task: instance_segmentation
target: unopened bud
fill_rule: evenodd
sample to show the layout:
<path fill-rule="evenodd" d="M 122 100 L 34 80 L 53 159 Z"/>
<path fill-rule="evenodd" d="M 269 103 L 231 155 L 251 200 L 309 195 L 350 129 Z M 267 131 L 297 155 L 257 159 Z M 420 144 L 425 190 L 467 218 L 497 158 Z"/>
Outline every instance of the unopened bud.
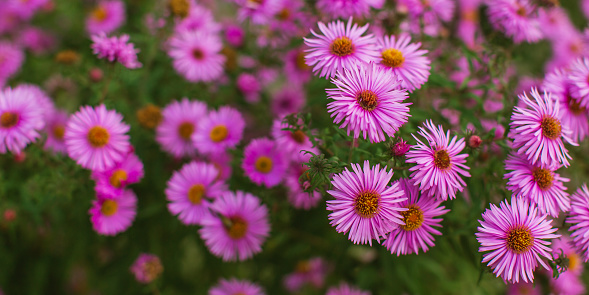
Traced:
<path fill-rule="evenodd" d="M 475 149 L 473 148 L 478 148 L 482 143 L 482 139 L 478 136 L 477 135 L 473 135 L 469 137 L 468 144 L 469 147 Z"/>
<path fill-rule="evenodd" d="M 411 146 L 406 142 L 403 140 L 401 140 L 393 145 L 392 150 L 393 157 L 394 156 L 399 157 L 405 155 L 409 150 Z"/>
<path fill-rule="evenodd" d="M 7 222 L 11 222 L 16 219 L 17 215 L 15 210 L 13 209 L 6 209 L 3 214 L 4 220 Z"/>
<path fill-rule="evenodd" d="M 102 80 L 103 76 L 103 71 L 99 68 L 92 68 L 89 72 L 89 77 L 92 82 L 98 82 Z"/>

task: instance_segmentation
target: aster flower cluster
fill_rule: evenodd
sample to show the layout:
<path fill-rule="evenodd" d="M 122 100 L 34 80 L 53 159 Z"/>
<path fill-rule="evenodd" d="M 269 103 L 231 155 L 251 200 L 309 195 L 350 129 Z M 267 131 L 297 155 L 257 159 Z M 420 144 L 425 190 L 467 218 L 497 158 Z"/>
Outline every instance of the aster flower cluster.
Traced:
<path fill-rule="evenodd" d="M 114 36 L 112 37 L 107 37 L 105 33 L 101 32 L 100 34 L 91 36 L 93 43 L 91 47 L 94 53 L 100 58 L 106 59 L 110 62 L 118 62 L 130 69 L 138 68 L 142 66 L 137 60 L 137 56 L 138 50 L 134 48 L 133 43 L 126 43 L 130 40 L 128 35 L 123 35 L 119 37 Z"/>

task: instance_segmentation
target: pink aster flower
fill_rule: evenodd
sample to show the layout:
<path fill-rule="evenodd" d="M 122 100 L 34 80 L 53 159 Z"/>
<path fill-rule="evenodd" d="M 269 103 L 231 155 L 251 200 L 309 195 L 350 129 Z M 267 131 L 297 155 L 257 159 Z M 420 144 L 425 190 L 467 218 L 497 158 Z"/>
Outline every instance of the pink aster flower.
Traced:
<path fill-rule="evenodd" d="M 217 180 L 227 180 L 231 177 L 232 171 L 232 167 L 231 163 L 232 157 L 227 153 L 217 153 L 208 155 L 206 161 L 211 164 L 215 166 L 218 171 Z"/>
<path fill-rule="evenodd" d="M 217 111 L 212 111 L 205 117 L 201 119 L 196 130 L 192 136 L 192 141 L 199 152 L 203 154 L 220 153 L 224 152 L 228 149 L 234 148 L 242 139 L 245 122 L 240 112 L 233 108 L 228 106 L 223 106 Z"/>
<path fill-rule="evenodd" d="M 250 103 L 254 103 L 259 102 L 260 98 L 260 94 L 262 86 L 260 84 L 258 80 L 254 75 L 247 73 L 241 73 L 238 77 L 236 83 L 239 90 L 244 96 L 246 101 Z"/>
<path fill-rule="evenodd" d="M 578 295 L 587 294 L 586 289 L 584 283 L 581 278 L 574 274 L 568 271 L 561 273 L 557 279 L 555 279 L 552 277 L 549 278 L 550 282 L 550 286 L 552 291 L 550 294 L 568 295 Z"/>
<path fill-rule="evenodd" d="M 431 36 L 438 36 L 442 28 L 442 22 L 448 22 L 452 20 L 455 6 L 455 1 L 451 0 L 430 0 L 426 1 L 418 0 L 399 0 L 399 3 L 407 7 L 409 14 L 409 26 L 408 30 L 416 34 L 418 34 L 422 32 Z"/>
<path fill-rule="evenodd" d="M 33 91 L 29 88 L 25 87 L 18 87 L 13 89 L 9 88 L 0 91 L 0 155 L 9 151 L 14 154 L 19 154 L 28 144 L 37 140 L 40 136 L 39 132 L 44 128 L 45 124 L 43 111 L 47 111 L 40 107 L 40 101 Z"/>
<path fill-rule="evenodd" d="M 296 85 L 290 84 L 286 85 L 274 95 L 271 102 L 271 106 L 272 112 L 275 118 L 281 118 L 287 115 L 300 112 L 303 108 L 306 102 L 305 92 L 300 86 Z"/>
<path fill-rule="evenodd" d="M 318 0 L 316 4 L 317 9 L 335 19 L 339 18 L 358 17 L 363 17 L 368 16 L 372 2 L 375 1 L 363 0 Z"/>
<path fill-rule="evenodd" d="M 353 130 L 353 137 L 358 138 L 362 132 L 364 139 L 368 137 L 371 142 L 380 142 L 386 140 L 385 134 L 392 137 L 399 128 L 408 120 L 410 103 L 402 103 L 407 97 L 407 92 L 398 89 L 400 83 L 392 72 L 373 64 L 368 64 L 357 64 L 338 72 L 336 78 L 332 79 L 332 83 L 338 88 L 326 89 L 328 97 L 334 101 L 329 103 L 327 107 L 336 124 L 343 122 L 340 128 L 347 128 L 348 136 Z"/>
<path fill-rule="evenodd" d="M 265 294 L 260 286 L 257 285 L 245 280 L 238 280 L 234 278 L 229 280 L 221 279 L 218 284 L 210 289 L 208 295 L 234 295 L 238 294 L 249 295 L 263 295 Z"/>
<path fill-rule="evenodd" d="M 125 7 L 123 1 L 114 0 L 112 1 L 101 1 L 92 11 L 86 20 L 86 30 L 91 35 L 102 33 L 108 34 L 119 28 L 125 21 Z"/>
<path fill-rule="evenodd" d="M 19 71 L 24 61 L 25 56 L 21 49 L 10 43 L 4 41 L 0 41 L 0 88 L 4 86 L 5 82 L 12 76 Z"/>
<path fill-rule="evenodd" d="M 572 224 L 568 231 L 572 232 L 570 236 L 573 240 L 573 247 L 575 252 L 579 254 L 584 262 L 589 262 L 589 191 L 586 184 L 582 184 L 584 185 L 571 195 L 571 209 L 569 215 L 566 219 L 567 223 Z"/>
<path fill-rule="evenodd" d="M 53 100 L 48 96 L 46 92 L 42 90 L 39 86 L 32 84 L 20 84 L 13 89 L 16 91 L 22 90 L 32 95 L 36 101 L 36 103 L 43 112 L 43 117 L 46 121 L 50 115 L 55 111 L 55 106 Z"/>
<path fill-rule="evenodd" d="M 425 143 L 413 136 L 417 140 L 418 144 L 412 146 L 412 148 L 406 155 L 408 163 L 415 163 L 416 165 L 408 170 L 413 172 L 410 177 L 416 186 L 418 186 L 422 193 L 428 196 L 433 196 L 440 200 L 455 199 L 457 190 L 462 192 L 466 185 L 461 176 L 470 177 L 466 163 L 467 154 L 459 154 L 465 148 L 465 142 L 463 138 L 458 140 L 456 136 L 450 138 L 450 131 L 445 133 L 441 125 L 435 126 L 431 120 L 425 123 L 426 129 L 420 126 L 418 133 L 426 139 Z"/>
<path fill-rule="evenodd" d="M 114 36 L 112 37 L 107 37 L 103 32 L 96 35 L 92 35 L 91 39 L 95 42 L 91 46 L 93 53 L 97 55 L 100 59 L 104 58 L 111 62 L 118 62 L 130 69 L 140 68 L 142 65 L 137 59 L 137 54 L 139 50 L 134 48 L 134 43 L 128 43 L 130 37 L 126 34 L 119 37 Z"/>
<path fill-rule="evenodd" d="M 269 188 L 278 185 L 282 180 L 288 164 L 287 160 L 281 147 L 278 147 L 275 142 L 267 138 L 259 138 L 251 141 L 244 149 L 244 158 L 241 166 L 251 181 L 258 185 L 263 185 Z"/>
<path fill-rule="evenodd" d="M 45 131 L 47 135 L 47 139 L 44 145 L 44 150 L 51 150 L 56 153 L 60 153 L 67 154 L 67 148 L 64 140 L 65 128 L 67 124 L 69 117 L 68 113 L 62 110 L 56 110 L 51 112 L 47 118 L 46 122 Z"/>
<path fill-rule="evenodd" d="M 511 37 L 515 43 L 520 43 L 524 41 L 531 43 L 537 42 L 543 37 L 533 3 L 529 0 L 486 0 L 488 8 L 487 13 L 490 21 L 494 28 L 503 32 L 509 37 Z"/>
<path fill-rule="evenodd" d="M 239 21 L 243 22 L 247 19 L 250 19 L 253 24 L 263 25 L 269 23 L 273 16 L 277 14 L 280 9 L 281 0 L 235 0 L 235 1 L 239 7 L 238 13 L 237 11 Z"/>
<path fill-rule="evenodd" d="M 569 182 L 569 179 L 561 177 L 559 174 L 555 173 L 556 167 L 548 168 L 542 168 L 539 164 L 534 165 L 521 154 L 511 153 L 505 162 L 505 169 L 512 172 L 505 173 L 504 179 L 508 179 L 507 188 L 513 192 L 514 196 L 527 198 L 533 204 L 537 205 L 540 213 L 544 214 L 548 214 L 553 217 L 557 217 L 561 211 L 567 212 L 570 208 L 570 198 L 562 182 Z"/>
<path fill-rule="evenodd" d="M 512 284 L 508 284 L 506 294 L 509 295 L 542 295 L 541 289 L 539 285 L 535 285 L 534 283 L 526 283 L 522 281 L 522 282 Z"/>
<path fill-rule="evenodd" d="M 165 192 L 168 202 L 168 208 L 171 213 L 175 215 L 185 224 L 189 225 L 201 223 L 205 215 L 208 214 L 208 209 L 212 201 L 227 191 L 227 187 L 222 181 L 218 180 L 219 172 L 214 165 L 202 162 L 192 162 L 183 166 L 180 171 L 174 172 L 173 176 L 168 182 Z"/>
<path fill-rule="evenodd" d="M 270 229 L 268 218 L 268 211 L 266 206 L 262 204 L 258 198 L 248 193 L 237 191 L 236 193 L 228 192 L 218 198 L 210 207 L 212 214 L 206 215 L 202 222 L 202 227 L 199 231 L 200 235 L 211 252 L 225 261 L 245 260 L 250 258 L 255 254 L 261 252 L 261 246 L 268 236 Z"/>
<path fill-rule="evenodd" d="M 169 41 L 170 48 L 168 52 L 169 56 L 173 59 L 173 66 L 176 71 L 186 79 L 191 82 L 209 82 L 220 78 L 223 73 L 223 67 L 226 59 L 220 52 L 222 48 L 222 43 L 219 37 L 215 34 L 198 31 L 184 31 L 180 32 L 176 32 Z"/>
<path fill-rule="evenodd" d="M 113 196 L 120 195 L 124 190 L 127 185 L 140 182 L 144 175 L 144 169 L 143 164 L 139 158 L 133 153 L 129 152 L 122 161 L 116 163 L 112 168 L 102 171 L 93 171 L 92 177 L 96 182 L 95 190 L 105 196 Z"/>
<path fill-rule="evenodd" d="M 420 193 L 417 187 L 412 184 L 408 179 L 401 179 L 395 182 L 399 184 L 400 189 L 404 191 L 404 195 L 407 199 L 396 206 L 408 209 L 401 212 L 402 220 L 404 224 L 391 231 L 387 238 L 383 244 L 392 254 L 405 255 L 414 253 L 418 255 L 421 248 L 425 254 L 434 244 L 434 235 L 441 235 L 442 233 L 433 227 L 441 227 L 442 218 L 435 218 L 450 212 L 441 205 L 441 201 L 427 197 L 420 197 Z"/>
<path fill-rule="evenodd" d="M 576 99 L 580 106 L 580 107 L 589 108 L 589 58 L 584 57 L 578 59 L 572 63 L 570 71 L 568 76 L 569 80 L 571 86 L 570 91 L 572 98 Z"/>
<path fill-rule="evenodd" d="M 211 33 L 216 34 L 221 31 L 221 26 L 215 20 L 212 12 L 208 9 L 204 7 L 197 4 L 191 4 L 187 16 L 179 20 L 176 24 L 174 29 L 176 32 L 189 31 L 201 31 L 205 33 Z"/>
<path fill-rule="evenodd" d="M 51 1 L 47 0 L 28 0 L 24 1 L 20 0 L 5 0 L 6 4 L 11 8 L 11 10 L 15 12 L 21 20 L 29 20 L 33 17 L 35 13 L 46 5 Z"/>
<path fill-rule="evenodd" d="M 124 190 L 123 193 L 118 196 L 113 197 L 97 194 L 97 199 L 92 202 L 92 207 L 89 211 L 94 230 L 101 235 L 108 235 L 113 236 L 128 229 L 134 220 L 136 215 L 136 210 L 137 196 L 130 190 Z"/>
<path fill-rule="evenodd" d="M 572 133 L 569 128 L 561 123 L 562 113 L 559 104 L 555 103 L 551 93 L 545 91 L 544 95 L 540 95 L 537 89 L 532 89 L 531 93 L 532 99 L 528 98 L 527 94 L 523 94 L 519 96 L 520 101 L 524 103 L 528 108 L 516 106 L 512 115 L 510 124 L 511 128 L 509 137 L 513 139 L 513 148 L 517 150 L 519 154 L 525 154 L 526 158 L 533 164 L 539 163 L 542 167 L 546 167 L 561 164 L 568 168 L 569 164 L 568 159 L 572 159 L 564 146 L 563 139 L 573 145 L 577 145 L 570 136 Z"/>
<path fill-rule="evenodd" d="M 304 38 L 305 45 L 309 48 L 304 51 L 307 53 L 305 57 L 307 66 L 313 66 L 313 73 L 322 77 L 330 78 L 335 76 L 336 72 L 345 69 L 353 68 L 356 62 L 361 63 L 365 62 L 376 61 L 378 57 L 378 53 L 375 46 L 375 40 L 373 35 L 361 36 L 367 31 L 369 24 L 359 28 L 350 17 L 347 24 L 339 20 L 330 23 L 326 26 L 323 22 L 318 22 L 319 29 L 323 35 L 320 35 L 311 30 L 311 33 L 317 38 Z"/>
<path fill-rule="evenodd" d="M 284 66 L 284 71 L 287 78 L 290 83 L 298 84 L 302 84 L 306 83 L 310 80 L 311 76 L 311 67 L 306 64 L 305 59 L 305 54 L 301 47 L 290 51 L 286 54 Z"/>
<path fill-rule="evenodd" d="M 291 126 L 286 122 L 283 121 L 283 119 L 275 119 L 272 126 L 271 132 L 277 146 L 287 155 L 292 155 L 301 153 L 303 151 L 311 151 L 316 154 L 320 152 L 315 148 L 313 148 L 313 144 L 305 131 L 299 129 L 295 126 Z M 293 128 L 298 129 L 294 131 L 288 130 L 284 130 L 282 129 Z M 315 132 L 313 130 L 309 132 Z"/>
<path fill-rule="evenodd" d="M 141 253 L 130 268 L 130 270 L 134 275 L 137 281 L 142 283 L 147 284 L 153 281 L 158 278 L 163 271 L 163 267 L 159 258 L 157 255 L 145 253 Z"/>
<path fill-rule="evenodd" d="M 332 287 L 328 289 L 326 295 L 371 295 L 371 293 L 370 292 L 361 290 L 354 286 L 351 286 L 347 284 L 342 282 L 339 286 L 335 287 Z"/>
<path fill-rule="evenodd" d="M 287 189 L 287 197 L 288 201 L 292 204 L 294 208 L 308 210 L 317 206 L 322 197 L 321 193 L 316 191 L 310 192 L 305 192 L 304 190 L 309 187 L 309 180 L 307 180 L 302 183 L 299 181 L 300 177 L 306 173 L 307 169 L 302 166 L 301 163 L 292 163 L 289 171 L 285 177 L 285 185 Z"/>
<path fill-rule="evenodd" d="M 287 290 L 291 292 L 298 292 L 304 285 L 309 284 L 315 288 L 322 288 L 325 282 L 325 278 L 330 267 L 326 261 L 320 257 L 316 257 L 308 260 L 299 261 L 294 272 L 286 276 L 284 280 L 284 284 Z"/>
<path fill-rule="evenodd" d="M 327 201 L 327 210 L 333 212 L 328 215 L 331 225 L 336 227 L 337 232 L 348 233 L 348 238 L 355 244 L 372 244 L 373 238 L 378 241 L 396 227 L 403 224 L 400 212 L 406 210 L 396 205 L 406 199 L 398 183 L 388 186 L 393 173 L 392 169 L 388 172 L 386 166 L 381 171 L 379 163 L 372 168 L 367 160 L 362 168 L 359 164 L 351 164 L 353 172 L 350 172 L 347 168 L 341 173 L 333 175 L 332 183 L 335 189 L 326 191 L 336 199 Z"/>
<path fill-rule="evenodd" d="M 67 124 L 64 135 L 65 142 L 69 156 L 73 159 L 81 166 L 87 169 L 101 171 L 111 168 L 118 162 L 123 160 L 130 148 L 128 132 L 130 127 L 122 122 L 123 117 L 114 110 L 107 110 L 104 105 L 99 105 L 98 107 L 84 106 L 77 112 L 71 116 Z"/>
<path fill-rule="evenodd" d="M 536 207 L 523 198 L 511 198 L 511 205 L 508 200 L 504 200 L 499 207 L 493 204 L 482 214 L 483 220 L 479 220 L 481 226 L 476 234 L 478 240 L 481 245 L 479 252 L 490 252 L 483 254 L 483 262 L 492 268 L 497 277 L 501 276 L 506 282 L 517 283 L 521 280 L 525 282 L 533 282 L 534 277 L 533 272 L 539 264 L 548 270 L 548 266 L 541 257 L 551 260 L 550 249 L 550 240 L 561 236 L 555 233 L 557 229 L 552 227 L 551 220 L 546 220 L 547 214 L 539 215 Z"/>
<path fill-rule="evenodd" d="M 398 38 L 392 35 L 388 37 L 384 36 L 377 39 L 377 50 L 381 53 L 381 58 L 379 65 L 398 76 L 401 81 L 401 86 L 410 92 L 421 87 L 428 80 L 430 73 L 430 60 L 424 55 L 429 51 L 420 49 L 422 43 L 411 43 L 411 37 L 407 34 L 403 34 Z"/>
<path fill-rule="evenodd" d="M 56 42 L 55 37 L 51 34 L 41 29 L 33 27 L 27 27 L 20 32 L 17 38 L 17 43 L 21 46 L 28 49 L 37 55 L 45 53 L 55 47 Z"/>
<path fill-rule="evenodd" d="M 576 276 L 580 275 L 584 271 L 583 259 L 575 250 L 573 246 L 573 242 L 570 238 L 563 234 L 559 239 L 555 239 L 552 244 L 552 251 L 553 257 L 557 258 L 561 257 L 566 256 L 569 261 L 567 266 L 566 273 L 570 273 Z"/>
<path fill-rule="evenodd" d="M 193 144 L 192 139 L 192 135 L 197 128 L 201 119 L 206 116 L 208 111 L 205 103 L 198 101 L 192 101 L 187 98 L 183 98 L 180 102 L 174 101 L 169 104 L 163 109 L 162 114 L 163 118 L 161 123 L 156 127 L 156 140 L 162 147 L 162 149 L 171 154 L 177 158 L 194 156 L 196 153 L 196 149 Z"/>
<path fill-rule="evenodd" d="M 239 47 L 243 45 L 245 34 L 245 33 L 242 27 L 237 25 L 229 24 L 230 25 L 226 25 L 224 32 L 225 32 L 225 40 L 231 45 L 235 47 Z"/>

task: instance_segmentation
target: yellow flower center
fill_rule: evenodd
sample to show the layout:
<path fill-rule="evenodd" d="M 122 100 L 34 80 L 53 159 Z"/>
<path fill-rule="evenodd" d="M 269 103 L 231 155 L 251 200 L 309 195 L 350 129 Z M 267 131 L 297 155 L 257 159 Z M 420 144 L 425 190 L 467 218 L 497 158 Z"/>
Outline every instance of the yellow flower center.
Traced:
<path fill-rule="evenodd" d="M 149 104 L 144 107 L 138 110 L 136 114 L 139 122 L 141 126 L 146 127 L 144 128 L 152 129 L 158 126 L 163 118 L 161 112 L 160 108 L 152 104 Z"/>
<path fill-rule="evenodd" d="M 507 244 L 507 248 L 511 250 L 517 254 L 521 254 L 527 251 L 531 248 L 534 239 L 529 229 L 522 226 L 518 226 L 513 228 L 508 232 L 506 240 Z"/>
<path fill-rule="evenodd" d="M 303 71 L 307 71 L 311 68 L 306 64 L 305 59 L 305 55 L 303 51 L 301 51 L 297 53 L 296 58 L 296 65 L 298 69 Z"/>
<path fill-rule="evenodd" d="M 359 194 L 356 198 L 355 203 L 355 212 L 362 217 L 366 218 L 370 218 L 374 216 L 377 212 L 379 208 L 380 195 L 374 192 L 367 191 Z"/>
<path fill-rule="evenodd" d="M 107 12 L 105 8 L 101 6 L 97 6 L 92 12 L 92 15 L 95 20 L 100 21 L 104 21 L 107 17 Z"/>
<path fill-rule="evenodd" d="M 560 122 L 556 119 L 552 117 L 544 117 L 541 122 L 541 124 L 542 134 L 546 137 L 552 140 L 554 140 L 561 136 L 561 126 Z"/>
<path fill-rule="evenodd" d="M 409 210 L 400 212 L 403 218 L 405 225 L 400 226 L 406 231 L 413 231 L 419 228 L 422 224 L 424 219 L 423 215 L 423 211 L 421 210 L 419 206 L 413 204 L 406 207 Z"/>
<path fill-rule="evenodd" d="M 255 165 L 256 170 L 262 173 L 269 173 L 272 169 L 273 164 L 272 160 L 268 157 L 264 156 L 261 156 L 256 160 Z"/>
<path fill-rule="evenodd" d="M 442 149 L 441 150 L 437 150 L 434 154 L 434 165 L 438 168 L 444 170 L 450 167 L 451 163 L 450 161 L 450 157 L 447 151 Z"/>
<path fill-rule="evenodd" d="M 248 226 L 247 222 L 243 219 L 239 217 L 232 217 L 234 218 L 230 218 L 230 225 L 227 231 L 229 235 L 232 239 L 239 239 L 244 237 L 247 231 Z"/>
<path fill-rule="evenodd" d="M 574 253 L 570 253 L 568 256 L 569 262 L 568 269 L 574 270 L 579 267 L 580 263 L 581 265 L 581 260 L 579 256 L 578 255 Z"/>
<path fill-rule="evenodd" d="M 79 59 L 80 57 L 78 53 L 76 51 L 72 50 L 63 50 L 59 52 L 58 52 L 56 56 L 55 57 L 56 62 L 64 64 L 72 64 L 76 63 Z"/>
<path fill-rule="evenodd" d="M 547 169 L 539 168 L 535 168 L 532 173 L 533 175 L 534 180 L 542 190 L 545 190 L 551 187 L 553 182 L 554 178 L 551 171 Z"/>
<path fill-rule="evenodd" d="M 178 132 L 180 136 L 181 137 L 185 140 L 187 141 L 191 139 L 191 136 L 194 131 L 195 128 L 193 123 L 189 122 L 185 122 L 181 124 L 180 124 L 178 128 Z"/>
<path fill-rule="evenodd" d="M 110 184 L 114 187 L 116 188 L 120 188 L 122 184 L 122 182 L 126 181 L 128 179 L 128 175 L 126 171 L 122 169 L 118 169 L 114 171 L 109 180 Z"/>
<path fill-rule="evenodd" d="M 108 131 L 104 128 L 100 126 L 93 126 L 89 131 L 87 135 L 88 140 L 93 147 L 98 148 L 105 146 L 109 141 L 110 135 Z"/>
<path fill-rule="evenodd" d="M 224 125 L 216 125 L 210 132 L 210 139 L 214 142 L 220 142 L 227 138 L 228 134 L 228 130 L 226 126 Z"/>
<path fill-rule="evenodd" d="M 53 127 L 53 135 L 56 139 L 63 140 L 65 131 L 65 127 L 61 125 L 57 125 Z"/>
<path fill-rule="evenodd" d="M 193 204 L 198 205 L 202 203 L 202 198 L 204 195 L 205 191 L 205 187 L 201 184 L 196 184 L 192 186 L 191 187 L 188 192 L 188 197 L 189 201 Z"/>
<path fill-rule="evenodd" d="M 0 115 L 0 125 L 5 128 L 9 128 L 14 126 L 18 123 L 19 119 L 19 115 L 17 113 L 11 112 L 5 112 Z"/>
<path fill-rule="evenodd" d="M 382 59 L 381 63 L 389 67 L 394 68 L 402 66 L 405 60 L 405 59 L 401 51 L 397 49 L 391 48 L 384 50 L 381 54 Z"/>
<path fill-rule="evenodd" d="M 182 18 L 186 17 L 188 15 L 189 11 L 190 5 L 188 0 L 170 0 L 169 2 L 169 6 L 172 13 L 173 14 Z"/>
<path fill-rule="evenodd" d="M 358 103 L 364 110 L 371 111 L 375 109 L 378 105 L 379 103 L 377 95 L 373 92 L 369 90 L 364 90 L 357 94 L 356 98 Z"/>
<path fill-rule="evenodd" d="M 355 47 L 352 42 L 349 38 L 344 36 L 336 39 L 330 44 L 330 52 L 335 55 L 342 57 L 347 56 L 351 54 L 355 51 Z"/>
<path fill-rule="evenodd" d="M 118 210 L 118 205 L 114 200 L 106 199 L 102 204 L 101 209 L 101 213 L 105 216 L 111 216 L 115 214 Z"/>

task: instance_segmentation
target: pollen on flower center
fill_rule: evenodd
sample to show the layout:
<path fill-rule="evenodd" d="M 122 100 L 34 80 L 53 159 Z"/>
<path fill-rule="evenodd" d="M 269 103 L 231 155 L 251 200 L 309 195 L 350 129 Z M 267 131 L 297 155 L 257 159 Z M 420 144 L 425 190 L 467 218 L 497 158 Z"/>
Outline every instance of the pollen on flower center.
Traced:
<path fill-rule="evenodd" d="M 220 142 L 227 138 L 228 134 L 228 130 L 226 126 L 224 125 L 217 125 L 211 130 L 210 135 L 210 139 L 215 142 Z"/>
<path fill-rule="evenodd" d="M 202 60 L 204 58 L 204 54 L 202 50 L 200 48 L 196 48 L 192 50 L 192 54 L 194 58 L 198 60 Z"/>
<path fill-rule="evenodd" d="M 551 187 L 553 182 L 554 178 L 550 170 L 546 169 L 539 168 L 535 168 L 533 171 L 533 176 L 534 180 L 538 185 L 541 189 L 545 190 Z"/>
<path fill-rule="evenodd" d="M 542 134 L 546 137 L 552 140 L 554 140 L 561 136 L 561 132 L 562 128 L 560 122 L 556 119 L 552 117 L 544 117 L 541 122 L 541 124 Z"/>
<path fill-rule="evenodd" d="M 298 69 L 303 71 L 307 71 L 311 68 L 306 64 L 305 60 L 305 56 L 304 52 L 300 51 L 302 52 L 298 52 L 296 56 L 296 65 Z"/>
<path fill-rule="evenodd" d="M 118 169 L 114 171 L 109 180 L 110 184 L 114 187 L 116 188 L 120 188 L 122 184 L 122 182 L 126 181 L 128 179 L 128 175 L 126 171 L 122 169 Z"/>
<path fill-rule="evenodd" d="M 437 150 L 434 154 L 434 163 L 436 167 L 443 170 L 449 168 L 451 164 L 450 159 L 450 157 L 447 151 L 443 149 L 439 150 Z"/>
<path fill-rule="evenodd" d="M 147 281 L 151 281 L 155 279 L 160 275 L 163 270 L 163 266 L 161 264 L 159 260 L 153 259 L 151 260 L 146 262 L 143 266 L 143 273 L 145 276 Z"/>
<path fill-rule="evenodd" d="M 227 231 L 229 235 L 232 239 L 239 239 L 245 236 L 248 226 L 247 222 L 242 218 L 240 217 L 232 217 L 234 218 L 230 218 L 230 225 L 227 229 Z"/>
<path fill-rule="evenodd" d="M 509 230 L 506 240 L 507 244 L 507 248 L 508 248 L 517 254 L 523 253 L 529 250 L 532 246 L 534 239 L 529 229 L 520 225 Z"/>
<path fill-rule="evenodd" d="M 181 137 L 185 140 L 190 140 L 191 136 L 194 131 L 195 128 L 193 123 L 189 122 L 185 122 L 181 124 L 180 124 L 178 128 L 178 132 Z"/>
<path fill-rule="evenodd" d="M 576 269 L 579 265 L 581 261 L 579 255 L 575 254 L 576 253 L 572 253 L 566 256 L 569 260 L 568 269 L 572 270 Z"/>
<path fill-rule="evenodd" d="M 412 231 L 418 229 L 422 224 L 424 219 L 423 216 L 423 212 L 418 205 L 413 205 L 413 204 L 406 207 L 409 210 L 400 212 L 403 218 L 403 222 L 406 224 L 401 226 L 405 231 Z"/>
<path fill-rule="evenodd" d="M 330 52 L 333 54 L 341 57 L 350 55 L 351 54 L 355 51 L 355 47 L 352 42 L 352 40 L 347 37 L 343 36 L 343 37 L 338 38 L 333 41 L 330 46 Z"/>
<path fill-rule="evenodd" d="M 92 12 L 93 18 L 99 21 L 104 21 L 107 17 L 107 11 L 101 6 L 97 6 Z"/>
<path fill-rule="evenodd" d="M 356 96 L 357 101 L 361 107 L 365 110 L 370 111 L 374 110 L 378 105 L 379 103 L 377 95 L 373 92 L 368 90 L 365 90 L 361 92 Z"/>
<path fill-rule="evenodd" d="M 380 195 L 374 192 L 367 191 L 359 194 L 356 198 L 355 203 L 355 211 L 362 217 L 366 218 L 370 218 L 374 216 L 378 212 L 379 206 Z"/>
<path fill-rule="evenodd" d="M 401 51 L 397 49 L 390 48 L 385 50 L 381 53 L 382 60 L 381 63 L 389 67 L 394 68 L 402 66 L 405 60 L 405 59 Z"/>
<path fill-rule="evenodd" d="M 60 125 L 56 125 L 58 126 L 54 126 L 53 131 L 53 136 L 57 139 L 62 140 L 64 137 L 65 130 L 64 126 Z"/>
<path fill-rule="evenodd" d="M 307 137 L 305 133 L 301 130 L 296 130 L 298 131 L 291 132 L 291 138 L 296 141 L 296 142 L 300 144 L 304 143 Z"/>
<path fill-rule="evenodd" d="M 17 113 L 11 112 L 4 112 L 0 117 L 0 125 L 5 128 L 9 128 L 14 126 L 18 123 L 19 119 L 19 115 Z"/>
<path fill-rule="evenodd" d="M 89 131 L 87 136 L 88 140 L 93 147 L 97 148 L 105 146 L 108 142 L 110 138 L 110 135 L 108 131 L 104 128 L 100 126 L 93 126 Z"/>
<path fill-rule="evenodd" d="M 517 14 L 518 15 L 522 17 L 526 17 L 527 13 L 527 12 L 524 6 L 520 5 L 517 6 L 519 6 L 516 12 Z"/>
<path fill-rule="evenodd" d="M 269 157 L 263 156 L 261 156 L 256 160 L 255 165 L 256 170 L 263 173 L 267 173 L 271 171 L 272 169 L 273 164 L 271 159 Z"/>
<path fill-rule="evenodd" d="M 201 204 L 203 195 L 204 195 L 205 191 L 205 187 L 201 184 L 196 184 L 191 186 L 188 192 L 188 198 L 191 203 L 196 205 Z"/>
<path fill-rule="evenodd" d="M 101 209 L 101 213 L 105 216 L 111 216 L 115 214 L 118 210 L 118 205 L 115 200 L 106 199 L 102 204 Z"/>
<path fill-rule="evenodd" d="M 568 102 L 569 108 L 572 113 L 576 115 L 580 115 L 586 112 L 586 108 L 585 107 L 581 107 L 579 102 L 575 99 L 569 96 L 568 97 Z"/>

